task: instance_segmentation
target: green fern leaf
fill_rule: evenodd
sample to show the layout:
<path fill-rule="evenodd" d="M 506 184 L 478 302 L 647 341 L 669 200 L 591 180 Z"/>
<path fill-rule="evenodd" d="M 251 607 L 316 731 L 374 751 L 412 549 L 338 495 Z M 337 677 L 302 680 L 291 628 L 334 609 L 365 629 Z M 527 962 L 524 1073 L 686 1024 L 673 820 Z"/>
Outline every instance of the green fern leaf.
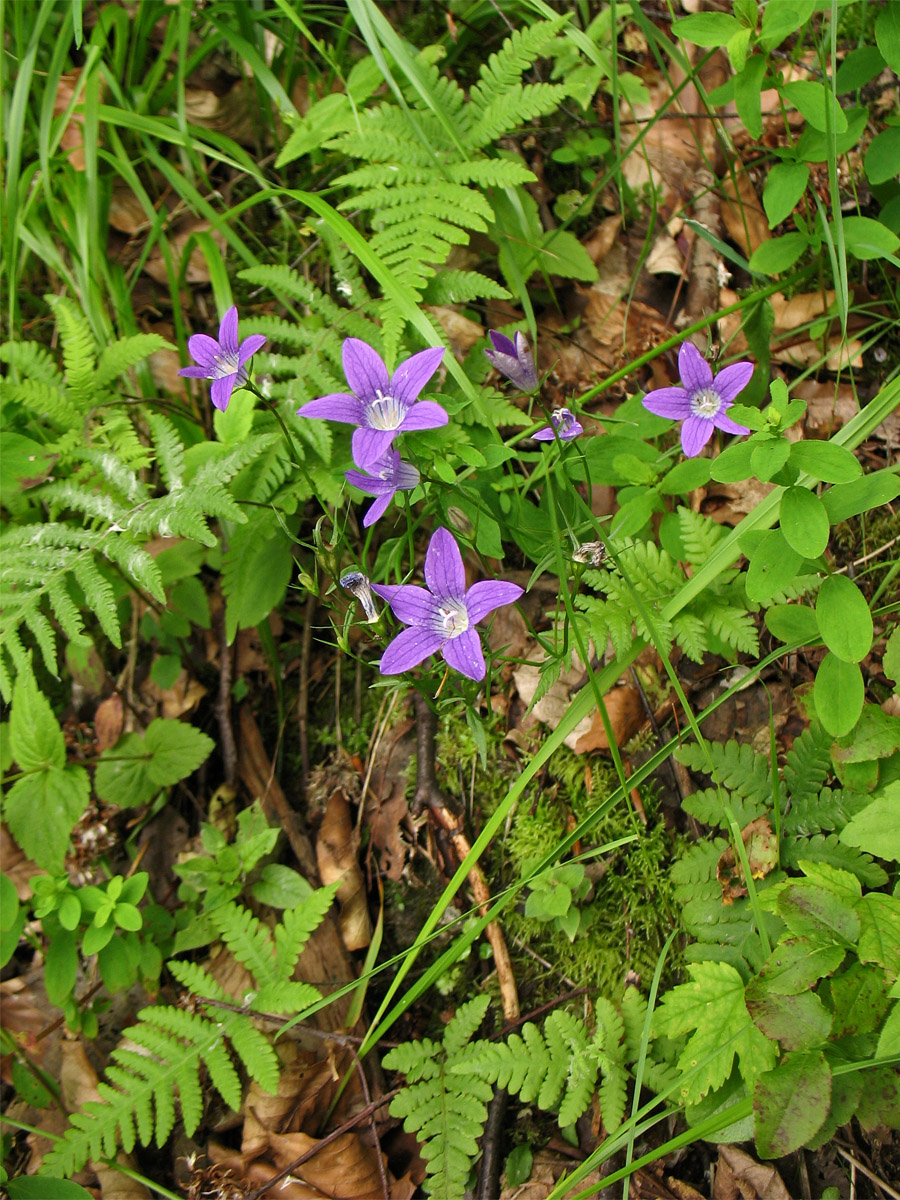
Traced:
<path fill-rule="evenodd" d="M 93 386 L 99 390 L 106 387 L 127 371 L 146 359 L 152 354 L 162 349 L 176 350 L 176 347 L 158 334 L 150 333 L 127 336 L 107 346 L 103 351 L 96 369 Z"/>
<path fill-rule="evenodd" d="M 792 801 L 816 801 L 826 779 L 832 772 L 830 750 L 832 739 L 817 722 L 813 722 L 794 742 L 785 759 L 784 780 Z"/>
<path fill-rule="evenodd" d="M 62 345 L 68 394 L 79 409 L 85 409 L 94 397 L 94 378 L 96 371 L 95 342 L 86 318 L 71 299 L 67 297 L 48 294 L 44 298 L 56 317 Z"/>
<path fill-rule="evenodd" d="M 293 973 L 298 959 L 309 938 L 325 918 L 334 900 L 338 884 L 333 884 L 318 889 L 294 907 L 284 911 L 282 922 L 275 928 L 275 973 L 271 983 L 289 980 Z"/>
<path fill-rule="evenodd" d="M 49 350 L 38 342 L 7 342 L 0 345 L 0 361 L 9 364 L 18 375 L 50 386 L 55 389 L 62 389 L 64 382 L 62 374 Z"/>
<path fill-rule="evenodd" d="M 267 932 L 258 919 L 242 906 L 232 902 L 213 909 L 208 915 L 222 940 L 237 960 L 251 972 L 259 986 L 277 981 L 277 974 L 273 943 Z"/>
<path fill-rule="evenodd" d="M 841 842 L 836 834 L 823 834 L 819 833 L 807 839 L 797 838 L 787 840 L 782 847 L 782 865 L 796 867 L 803 861 L 822 863 L 853 873 L 867 888 L 881 888 L 887 881 L 887 873 L 867 854 Z"/>
<path fill-rule="evenodd" d="M 677 510 L 680 538 L 687 554 L 688 560 L 694 566 L 702 565 L 710 556 L 715 548 L 727 535 L 727 530 L 709 518 L 684 506 L 679 506 Z"/>
<path fill-rule="evenodd" d="M 767 811 L 767 806 L 756 799 L 747 800 L 738 793 L 723 793 L 715 788 L 700 789 L 683 800 L 683 809 L 704 824 L 727 829 L 729 824 L 724 808 L 723 801 L 729 803 L 739 828 L 743 829 L 752 821 Z"/>
<path fill-rule="evenodd" d="M 706 742 L 709 758 L 702 748 L 695 743 L 682 744 L 675 752 L 676 759 L 692 770 L 710 774 L 710 761 L 712 765 L 712 778 L 725 788 L 761 805 L 770 806 L 773 794 L 771 772 L 767 758 L 758 753 L 749 745 L 730 740 L 726 743 Z"/>

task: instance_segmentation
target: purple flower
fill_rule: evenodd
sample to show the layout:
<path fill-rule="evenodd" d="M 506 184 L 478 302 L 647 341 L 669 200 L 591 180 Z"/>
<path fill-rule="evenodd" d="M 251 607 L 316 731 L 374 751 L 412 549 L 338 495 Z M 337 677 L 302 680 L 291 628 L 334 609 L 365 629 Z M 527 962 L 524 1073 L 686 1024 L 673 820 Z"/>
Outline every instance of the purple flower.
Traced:
<path fill-rule="evenodd" d="M 207 334 L 198 333 L 191 336 L 188 341 L 188 350 L 198 365 L 185 367 L 178 371 L 179 376 L 202 379 L 212 379 L 211 398 L 214 407 L 223 411 L 227 409 L 233 389 L 242 386 L 247 380 L 246 362 L 266 343 L 266 337 L 258 334 L 249 336 L 239 343 L 238 338 L 238 318 L 236 306 L 232 306 L 225 313 L 220 324 L 218 341 Z"/>
<path fill-rule="evenodd" d="M 343 368 L 353 394 L 335 393 L 310 401 L 297 411 L 298 416 L 332 420 L 358 426 L 352 436 L 352 453 L 356 465 L 363 470 L 370 469 L 384 457 L 398 433 L 442 427 L 448 423 L 448 414 L 434 401 L 416 401 L 420 392 L 440 364 L 444 352 L 443 348 L 429 348 L 408 358 L 389 376 L 384 363 L 376 351 L 361 339 L 347 338 L 343 345 Z"/>
<path fill-rule="evenodd" d="M 514 341 L 497 331 L 489 330 L 489 336 L 494 347 L 494 350 L 485 349 L 484 353 L 495 368 L 508 378 L 518 388 L 524 392 L 532 392 L 538 388 L 538 380 L 531 351 L 522 332 L 516 332 Z"/>
<path fill-rule="evenodd" d="M 379 617 L 373 601 L 370 581 L 366 575 L 360 572 L 352 571 L 342 576 L 339 581 L 341 586 L 348 591 L 359 601 L 370 624 L 378 621 Z"/>
<path fill-rule="evenodd" d="M 489 580 L 478 582 L 466 591 L 463 562 L 457 543 L 448 530 L 439 527 L 433 534 L 426 555 L 424 571 L 427 589 L 410 585 L 372 585 L 372 590 L 390 605 L 396 617 L 407 626 L 387 647 L 378 667 L 382 674 L 399 674 L 417 665 L 439 650 L 450 667 L 475 680 L 484 679 L 486 669 L 480 639 L 474 626 L 496 608 L 514 602 L 524 593 L 522 588 L 510 582 Z"/>
<path fill-rule="evenodd" d="M 389 448 L 387 453 L 369 467 L 370 475 L 351 470 L 345 472 L 345 478 L 361 491 L 378 497 L 363 519 L 363 526 L 368 528 L 382 516 L 391 500 L 397 491 L 414 489 L 419 484 L 420 474 L 416 467 L 402 460 L 398 451 Z"/>
<path fill-rule="evenodd" d="M 715 427 L 732 434 L 748 434 L 749 429 L 731 420 L 725 413 L 749 382 L 754 369 L 752 363 L 741 361 L 726 367 L 714 378 L 711 368 L 698 349 L 691 342 L 684 342 L 679 350 L 679 369 L 682 386 L 656 389 L 647 394 L 641 402 L 649 411 L 661 417 L 682 421 L 681 441 L 684 454 L 689 457 L 697 456 L 710 438 Z"/>
<path fill-rule="evenodd" d="M 584 432 L 583 427 L 572 412 L 566 407 L 554 409 L 551 415 L 551 425 L 536 432 L 532 436 L 535 440 L 547 442 L 557 440 L 570 441 L 576 438 Z"/>

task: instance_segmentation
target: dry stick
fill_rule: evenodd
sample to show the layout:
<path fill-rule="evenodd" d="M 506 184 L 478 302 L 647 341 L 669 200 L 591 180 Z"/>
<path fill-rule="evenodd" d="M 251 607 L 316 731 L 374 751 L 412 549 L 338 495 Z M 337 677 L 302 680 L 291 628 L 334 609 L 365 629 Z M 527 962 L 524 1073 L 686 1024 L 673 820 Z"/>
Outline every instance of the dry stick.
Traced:
<path fill-rule="evenodd" d="M 858 1171 L 879 1187 L 893 1200 L 900 1200 L 900 1192 L 895 1190 L 865 1166 L 856 1158 L 839 1144 L 835 1143 L 835 1150 L 850 1163 L 852 1168 Z"/>
<path fill-rule="evenodd" d="M 385 1093 L 339 1127 L 321 1139 L 318 1143 L 278 1172 L 258 1188 L 246 1196 L 243 1200 L 258 1200 L 275 1185 L 292 1173 L 295 1169 L 312 1158 L 328 1145 L 345 1133 L 350 1131 L 394 1098 L 403 1088 L 399 1087 Z"/>
<path fill-rule="evenodd" d="M 226 616 L 224 602 L 217 623 L 220 648 L 219 690 L 215 706 L 215 712 L 220 731 L 220 741 L 226 785 L 233 790 L 237 780 L 237 750 L 230 715 L 231 690 L 233 670 L 233 648 L 227 644 Z"/>
<path fill-rule="evenodd" d="M 472 849 L 462 829 L 462 822 L 452 811 L 436 780 L 435 767 L 436 715 L 422 694 L 414 693 L 417 747 L 416 788 L 413 804 L 413 812 L 427 808 L 433 821 L 449 838 L 459 862 L 464 861 Z M 482 1139 L 483 1156 L 475 1200 L 484 1200 L 498 1194 L 501 1162 L 499 1137 L 506 1111 L 508 1095 L 505 1089 L 497 1088 L 489 1106 L 488 1117 Z M 495 921 L 487 925 L 485 931 L 493 952 L 505 1021 L 509 1024 L 518 1021 L 520 1010 L 515 980 L 505 939 L 499 923 Z M 481 912 L 487 913 L 491 901 L 490 890 L 480 865 L 476 863 L 469 871 L 469 884 Z"/>

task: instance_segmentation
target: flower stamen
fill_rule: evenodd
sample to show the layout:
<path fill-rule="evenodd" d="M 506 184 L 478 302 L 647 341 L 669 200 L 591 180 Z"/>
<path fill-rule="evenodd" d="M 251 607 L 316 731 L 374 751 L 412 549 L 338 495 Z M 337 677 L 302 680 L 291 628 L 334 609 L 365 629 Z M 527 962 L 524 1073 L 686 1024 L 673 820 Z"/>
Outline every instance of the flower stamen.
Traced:
<path fill-rule="evenodd" d="M 722 405 L 722 397 L 711 387 L 704 387 L 692 393 L 690 399 L 690 408 L 693 415 L 706 419 L 711 419 L 717 415 Z"/>

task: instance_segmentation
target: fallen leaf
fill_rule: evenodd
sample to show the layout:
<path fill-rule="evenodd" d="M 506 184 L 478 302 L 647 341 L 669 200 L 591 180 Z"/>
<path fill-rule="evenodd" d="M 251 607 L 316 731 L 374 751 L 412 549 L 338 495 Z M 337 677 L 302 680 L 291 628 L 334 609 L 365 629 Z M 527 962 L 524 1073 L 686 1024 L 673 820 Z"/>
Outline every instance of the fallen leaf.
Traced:
<path fill-rule="evenodd" d="M 459 359 L 464 358 L 478 340 L 485 336 L 485 327 L 449 306 L 429 305 L 426 309 L 436 320 L 446 335 L 453 353 Z"/>
<path fill-rule="evenodd" d="M 59 142 L 61 148 L 68 153 L 68 161 L 74 170 L 83 171 L 87 168 L 84 150 L 84 125 L 85 119 L 83 110 L 71 113 L 61 135 Z M 53 103 L 53 117 L 60 117 L 67 111 L 78 88 L 81 72 L 81 68 L 60 74 Z"/>
<path fill-rule="evenodd" d="M 410 815 L 403 784 L 395 782 L 387 798 L 378 799 L 370 790 L 367 797 L 365 808 L 365 820 L 368 827 L 372 846 L 378 851 L 378 867 L 383 876 L 396 882 L 401 881 L 409 850 L 401 831 L 402 822 Z"/>
<path fill-rule="evenodd" d="M 322 1113 L 327 1112 L 340 1084 L 340 1077 L 330 1060 L 318 1059 L 313 1051 L 302 1050 L 296 1043 L 282 1039 L 278 1044 L 281 1067 L 278 1090 L 274 1096 L 262 1089 L 255 1081 L 251 1081 L 244 1106 L 245 1119 L 242 1134 L 241 1152 L 250 1160 L 268 1151 L 270 1132 L 306 1132 L 317 1127 Z"/>
<path fill-rule="evenodd" d="M 778 856 L 777 840 L 767 817 L 760 817 L 746 825 L 741 834 L 751 874 L 754 879 L 762 879 L 777 866 Z M 736 898 L 748 895 L 742 864 L 736 861 L 734 847 L 728 846 L 717 862 L 716 875 L 722 889 L 724 903 L 731 904 Z"/>
<path fill-rule="evenodd" d="M 14 885 L 20 901 L 28 901 L 33 894 L 29 881 L 33 876 L 46 874 L 46 871 L 26 856 L 11 835 L 6 825 L 2 824 L 0 828 L 0 860 L 4 872 Z"/>
<path fill-rule="evenodd" d="M 339 924 L 343 941 L 348 950 L 352 952 L 368 945 L 371 939 L 371 931 L 365 887 L 358 860 L 359 836 L 353 825 L 349 801 L 342 790 L 335 790 L 328 801 L 316 843 L 316 853 L 319 872 L 323 885 L 338 883 L 337 898 L 340 908 Z"/>
<path fill-rule="evenodd" d="M 585 674 L 577 655 L 573 655 L 574 665 L 561 675 L 531 710 L 531 716 L 555 730 L 572 704 L 572 690 L 581 685 Z M 639 692 L 627 685 L 612 688 L 605 696 L 604 700 L 617 745 L 621 746 L 636 732 L 643 720 L 643 712 Z M 565 739 L 565 744 L 578 754 L 598 749 L 610 749 L 599 710 L 594 709 L 591 714 L 582 719 Z M 525 663 L 515 669 L 513 678 L 521 699 L 529 706 L 536 692 L 541 675 L 540 666 Z"/>
<path fill-rule="evenodd" d="M 762 244 L 773 236 L 749 171 L 742 164 L 733 175 L 729 174 L 723 181 L 721 190 L 723 199 L 721 211 L 722 220 L 729 237 L 747 258 Z"/>
<path fill-rule="evenodd" d="M 197 679 L 190 676 L 186 669 L 182 669 L 171 687 L 162 689 L 148 676 L 141 688 L 141 696 L 146 703 L 158 705 L 160 715 L 164 718 L 175 719 L 194 709 L 201 699 L 207 694 L 207 690 Z"/>
<path fill-rule="evenodd" d="M 737 1146 L 729 1144 L 719 1144 L 718 1149 L 719 1155 L 712 1195 L 714 1200 L 791 1200 L 790 1194 L 775 1167 L 769 1164 L 761 1164 Z"/>
<path fill-rule="evenodd" d="M 292 1175 L 315 1188 L 322 1194 L 342 1200 L 369 1200 L 382 1194 L 381 1177 L 378 1168 L 375 1148 L 364 1145 L 357 1134 L 348 1132 L 322 1146 L 320 1151 L 301 1165 L 293 1169 Z M 320 1140 L 298 1133 L 281 1135 L 270 1132 L 269 1138 L 274 1160 L 279 1169 L 285 1167 L 320 1144 Z"/>
<path fill-rule="evenodd" d="M 615 687 L 603 697 L 615 743 L 619 748 L 630 740 L 643 724 L 644 712 L 639 692 L 628 685 Z M 608 738 L 599 709 L 593 717 L 590 728 L 587 733 L 580 736 L 573 747 L 576 753 L 587 753 L 593 750 L 606 750 L 610 749 Z"/>
<path fill-rule="evenodd" d="M 115 745 L 123 729 L 124 720 L 123 703 L 120 693 L 116 692 L 98 705 L 94 719 L 94 731 L 98 749 L 101 752 Z"/>

